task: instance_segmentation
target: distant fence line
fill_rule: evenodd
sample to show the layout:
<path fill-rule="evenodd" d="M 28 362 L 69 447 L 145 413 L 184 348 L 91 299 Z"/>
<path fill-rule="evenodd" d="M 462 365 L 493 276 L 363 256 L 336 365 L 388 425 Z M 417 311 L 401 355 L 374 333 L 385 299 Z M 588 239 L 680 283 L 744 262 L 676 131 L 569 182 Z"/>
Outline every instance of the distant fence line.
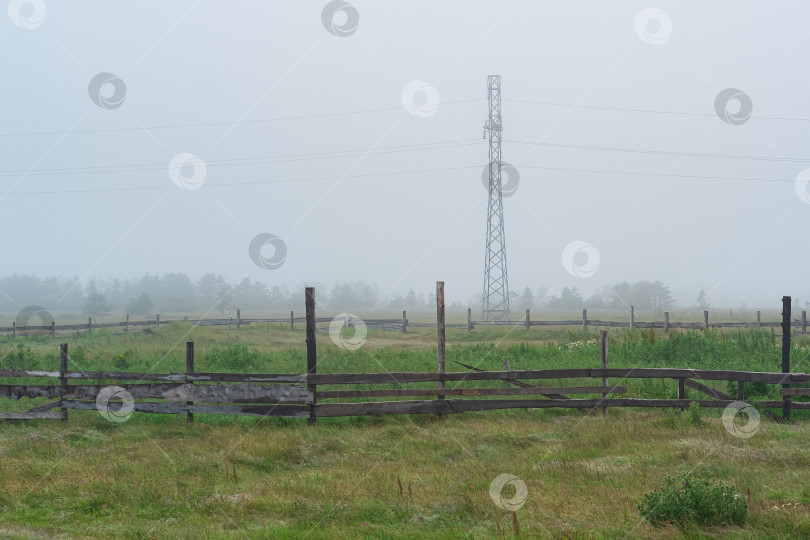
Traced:
<path fill-rule="evenodd" d="M 306 288 L 306 372 L 282 374 L 203 373 L 195 371 L 194 342 L 188 342 L 186 348 L 186 371 L 178 373 L 143 373 L 69 370 L 68 343 L 60 344 L 59 371 L 0 369 L 0 379 L 48 378 L 59 382 L 45 385 L 0 384 L 0 397 L 15 399 L 26 398 L 49 398 L 55 400 L 23 412 L 2 412 L 0 420 L 59 419 L 66 423 L 69 409 L 96 410 L 112 421 L 125 421 L 131 412 L 182 414 L 191 422 L 195 413 L 305 418 L 313 425 L 319 417 L 395 414 L 446 414 L 486 410 L 548 408 L 601 409 L 604 415 L 610 407 L 647 407 L 684 408 L 695 402 L 702 407 L 733 408 L 744 401 L 745 381 L 781 385 L 780 400 L 760 401 L 758 406 L 782 408 L 784 419 L 789 419 L 791 409 L 810 409 L 810 402 L 793 401 L 793 396 L 810 396 L 810 388 L 802 387 L 810 381 L 810 374 L 790 372 L 790 297 L 783 298 L 782 372 L 761 372 L 659 368 L 608 368 L 608 331 L 600 331 L 600 368 L 513 370 L 506 363 L 504 371 L 488 371 L 456 362 L 469 371 L 447 371 L 445 364 L 445 319 L 443 282 L 437 282 L 437 370 L 427 372 L 318 373 L 314 288 Z M 678 381 L 677 399 L 609 398 L 611 394 L 627 394 L 627 387 L 610 384 L 608 378 L 635 379 L 658 378 Z M 544 382 L 535 385 L 525 381 L 556 379 L 598 379 L 597 384 L 588 386 L 554 386 Z M 446 387 L 447 382 L 502 381 L 504 387 Z M 736 397 L 725 392 L 702 383 L 711 381 L 736 382 Z M 357 385 L 393 385 L 397 388 L 322 390 L 322 386 Z M 354 398 L 422 397 L 427 399 L 392 401 L 346 401 Z M 686 387 L 702 393 L 711 399 L 686 399 Z M 413 383 L 437 383 L 432 387 L 404 387 Z M 113 397 L 123 403 L 117 408 L 109 405 Z M 579 398 L 568 395 L 597 396 Z"/>
<path fill-rule="evenodd" d="M 782 326 L 781 322 L 761 322 L 761 311 L 756 311 L 756 321 L 746 322 L 710 322 L 708 309 L 703 311 L 703 322 L 670 322 L 670 312 L 663 312 L 664 321 L 650 322 L 635 321 L 635 306 L 630 306 L 629 321 L 603 321 L 595 319 L 588 319 L 588 309 L 582 309 L 582 319 L 545 321 L 531 319 L 531 310 L 525 309 L 525 316 L 522 320 L 502 321 L 473 321 L 471 308 L 467 309 L 467 324 L 447 324 L 445 328 L 465 329 L 471 332 L 478 326 L 522 326 L 527 330 L 534 326 L 580 326 L 583 332 L 587 333 L 589 327 L 641 329 L 661 329 L 665 332 L 675 329 L 705 330 L 724 328 L 773 328 Z M 171 322 L 183 321 L 199 326 L 235 326 L 238 331 L 242 326 L 254 323 L 289 324 L 290 330 L 294 330 L 296 323 L 304 323 L 307 317 L 296 317 L 293 310 L 286 318 L 241 318 L 241 309 L 237 309 L 236 317 L 213 319 L 185 319 L 161 320 L 160 314 L 156 314 L 155 319 L 140 321 L 132 321 L 127 313 L 125 322 L 98 323 L 89 318 L 87 323 L 64 325 L 56 325 L 54 321 L 48 326 L 18 326 L 15 321 L 11 327 L 0 327 L 0 333 L 11 334 L 14 339 L 21 332 L 45 332 L 55 336 L 58 331 L 90 331 L 103 328 L 123 328 L 123 332 L 128 332 L 130 327 L 157 326 Z M 407 333 L 407 328 L 435 328 L 437 323 L 412 323 L 407 317 L 407 311 L 402 311 L 402 318 L 388 319 L 366 319 L 352 315 L 346 320 L 359 319 L 371 329 Z M 803 310 L 800 318 L 790 322 L 790 327 L 800 329 L 800 335 L 807 335 L 807 311 Z M 316 318 L 316 323 L 332 322 L 335 318 Z"/>

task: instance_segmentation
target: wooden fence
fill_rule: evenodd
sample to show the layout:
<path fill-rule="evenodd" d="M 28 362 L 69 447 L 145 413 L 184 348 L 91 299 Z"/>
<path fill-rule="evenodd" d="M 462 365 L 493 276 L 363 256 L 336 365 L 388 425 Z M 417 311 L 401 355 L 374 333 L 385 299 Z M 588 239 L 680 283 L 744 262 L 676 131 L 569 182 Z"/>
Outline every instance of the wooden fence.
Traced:
<path fill-rule="evenodd" d="M 0 398 L 46 398 L 54 400 L 24 412 L 0 413 L 0 420 L 59 419 L 67 422 L 69 409 L 99 410 L 103 415 L 110 402 L 99 403 L 100 396 L 117 395 L 131 412 L 183 414 L 192 422 L 194 413 L 305 418 L 312 424 L 320 417 L 391 414 L 449 414 L 471 411 L 560 407 L 583 409 L 621 407 L 685 407 L 694 402 L 703 407 L 725 407 L 745 399 L 743 383 L 750 382 L 781 385 L 782 400 L 760 401 L 759 406 L 782 408 L 784 417 L 789 418 L 791 409 L 810 409 L 810 402 L 793 402 L 791 397 L 810 395 L 810 388 L 790 388 L 810 382 L 810 375 L 789 372 L 790 332 L 784 332 L 782 343 L 782 372 L 762 372 L 653 368 L 608 368 L 608 332 L 601 330 L 600 368 L 515 370 L 487 371 L 458 363 L 468 371 L 446 371 L 445 354 L 443 282 L 437 284 L 437 368 L 436 372 L 317 373 L 315 298 L 314 288 L 305 289 L 307 372 L 295 374 L 200 373 L 194 370 L 194 343 L 186 343 L 186 372 L 164 374 L 96 371 L 69 371 L 68 344 L 60 345 L 60 371 L 0 370 L 0 379 L 50 379 L 51 385 L 0 384 Z M 610 384 L 609 379 L 668 379 L 678 381 L 678 397 L 674 399 L 649 399 L 638 397 L 609 397 L 628 393 L 625 386 Z M 703 383 L 708 381 L 730 381 L 738 383 L 735 397 Z M 596 385 L 557 386 L 546 382 L 562 379 L 598 379 Z M 790 326 L 790 297 L 783 298 L 783 329 Z M 687 387 L 705 394 L 709 399 L 687 399 L 684 392 Z M 390 387 L 370 389 L 328 389 L 349 385 L 372 385 Z M 501 381 L 504 387 L 475 387 L 476 381 Z M 356 401 L 377 398 L 404 398 L 427 399 Z M 435 387 L 424 387 L 425 383 L 435 383 Z M 414 383 L 423 386 L 403 388 Z M 542 380 L 541 384 L 526 382 Z"/>
<path fill-rule="evenodd" d="M 670 322 L 670 312 L 663 312 L 663 321 L 647 322 L 636 321 L 634 307 L 630 306 L 628 321 L 604 321 L 596 319 L 588 319 L 588 309 L 582 309 L 582 319 L 562 320 L 531 320 L 531 310 L 525 310 L 525 316 L 521 320 L 505 321 L 472 321 L 472 310 L 468 307 L 466 324 L 445 324 L 446 328 L 466 329 L 471 332 L 477 327 L 496 326 L 513 326 L 528 329 L 532 327 L 572 326 L 581 328 L 587 334 L 589 327 L 600 328 L 658 329 L 668 332 L 672 329 L 706 330 L 728 328 L 764 328 L 781 327 L 783 322 L 761 321 L 761 311 L 756 311 L 756 320 L 748 322 L 712 322 L 709 318 L 709 310 L 703 310 L 703 322 Z M 131 327 L 158 327 L 162 324 L 181 320 L 199 326 L 228 326 L 241 330 L 242 326 L 260 323 L 289 325 L 290 330 L 295 330 L 296 324 L 306 323 L 306 317 L 296 317 L 292 310 L 289 317 L 279 318 L 241 318 L 241 309 L 237 309 L 236 317 L 213 319 L 161 319 L 160 314 L 156 314 L 155 318 L 142 321 L 132 321 L 128 314 L 124 322 L 98 323 L 89 318 L 87 323 L 63 325 L 57 325 L 53 322 L 46 326 L 18 326 L 14 321 L 10 327 L 0 327 L 0 333 L 10 334 L 14 338 L 23 333 L 45 333 L 55 337 L 58 332 L 78 332 L 104 328 L 120 328 L 127 333 Z M 371 329 L 407 333 L 407 328 L 435 328 L 437 323 L 414 323 L 407 318 L 407 311 L 403 311 L 401 318 L 376 319 L 356 317 Z M 791 322 L 790 327 L 798 330 L 797 334 L 806 335 L 808 329 L 806 310 L 802 310 L 800 318 Z M 317 323 L 331 323 L 335 318 L 316 318 Z"/>

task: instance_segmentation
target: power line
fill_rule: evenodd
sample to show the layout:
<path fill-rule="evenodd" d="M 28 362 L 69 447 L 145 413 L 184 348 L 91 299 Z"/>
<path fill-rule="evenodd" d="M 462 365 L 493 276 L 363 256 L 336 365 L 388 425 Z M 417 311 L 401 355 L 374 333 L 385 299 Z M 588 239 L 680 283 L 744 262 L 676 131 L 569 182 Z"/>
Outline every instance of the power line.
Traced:
<path fill-rule="evenodd" d="M 235 158 L 205 161 L 206 167 L 233 166 L 328 159 L 335 159 L 368 155 L 387 154 L 452 148 L 468 146 L 471 141 L 480 142 L 480 138 L 451 141 L 441 141 L 433 143 L 427 143 L 371 148 L 311 153 L 305 153 L 244 158 Z M 20 169 L 16 170 L 0 170 L 0 177 L 33 176 L 44 176 L 130 172 L 164 170 L 168 169 L 168 163 L 159 163 L 120 165 L 50 168 L 31 170 Z"/>
<path fill-rule="evenodd" d="M 559 103 L 555 102 L 548 102 L 525 100 L 504 100 L 513 103 L 571 108 L 601 110 L 621 112 L 644 113 L 664 115 L 676 115 L 706 117 L 716 117 L 716 113 L 708 113 L 684 111 L 672 111 L 649 109 L 643 109 L 619 107 Z M 798 121 L 809 122 L 810 118 L 796 117 L 766 116 L 753 116 L 752 114 L 751 119 L 782 121 Z"/>
<path fill-rule="evenodd" d="M 191 128 L 208 127 L 241 124 L 248 124 L 322 118 L 395 111 L 404 111 L 403 106 L 395 107 L 317 114 L 266 118 L 262 119 L 227 121 L 180 124 L 171 124 L 143 127 L 121 128 L 108 128 L 62 131 L 17 132 L 7 133 L 0 133 L 0 137 L 10 137 L 81 134 L 143 131 L 182 128 Z M 470 100 L 443 101 L 440 105 L 452 105 L 482 101 L 482 99 L 468 99 Z"/>
<path fill-rule="evenodd" d="M 591 150 L 630 153 L 636 153 L 657 155 L 678 156 L 707 158 L 724 159 L 754 160 L 763 161 L 786 162 L 795 162 L 799 163 L 810 162 L 810 158 L 798 158 L 744 155 L 732 154 L 720 154 L 655 150 L 582 145 L 541 142 L 510 140 L 506 141 L 507 142 L 518 144 L 582 150 Z"/>
<path fill-rule="evenodd" d="M 579 172 L 605 174 L 636 175 L 657 177 L 659 178 L 666 177 L 701 180 L 717 180 L 728 181 L 759 182 L 795 183 L 795 179 L 755 178 L 728 177 L 705 175 L 690 175 L 659 173 L 654 173 L 631 171 L 596 169 L 589 169 L 571 168 L 523 165 L 519 165 L 517 169 L 540 169 L 552 171 L 573 172 Z"/>
<path fill-rule="evenodd" d="M 206 183 L 205 187 L 224 187 L 284 183 L 294 183 L 316 181 L 350 179 L 389 176 L 441 172 L 469 169 L 481 169 L 480 165 L 465 166 L 429 169 L 402 171 L 391 171 L 387 172 L 349 175 L 344 175 L 291 179 L 247 181 L 216 184 Z M 148 191 L 174 189 L 181 189 L 173 185 L 163 186 L 143 186 L 128 188 L 107 188 L 76 190 L 41 191 L 25 192 L 9 192 L 1 195 L 40 195 L 107 192 Z"/>

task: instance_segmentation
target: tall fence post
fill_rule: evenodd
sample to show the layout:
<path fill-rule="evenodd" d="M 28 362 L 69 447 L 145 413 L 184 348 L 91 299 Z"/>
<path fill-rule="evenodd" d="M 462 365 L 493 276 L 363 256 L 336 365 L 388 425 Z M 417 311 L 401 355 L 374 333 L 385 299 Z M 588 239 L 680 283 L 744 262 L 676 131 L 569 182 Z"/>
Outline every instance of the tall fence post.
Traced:
<path fill-rule="evenodd" d="M 583 309 L 582 312 L 582 323 L 583 333 L 587 333 L 588 329 L 587 313 L 587 309 Z"/>
<path fill-rule="evenodd" d="M 126 316 L 125 327 L 124 331 L 126 332 L 124 333 L 128 333 L 129 329 L 129 326 L 130 316 L 127 312 Z"/>
<path fill-rule="evenodd" d="M 679 378 L 678 381 L 678 399 L 680 400 L 684 400 L 685 398 L 685 379 L 683 378 Z M 684 408 L 682 405 L 681 410 L 684 410 L 685 406 Z"/>
<path fill-rule="evenodd" d="M 437 281 L 436 286 L 437 318 L 437 371 L 439 375 L 438 388 L 438 400 L 445 400 L 445 382 L 442 377 L 445 372 L 445 310 L 444 281 Z"/>
<path fill-rule="evenodd" d="M 760 328 L 761 326 L 761 313 L 762 312 L 758 311 L 756 313 L 756 322 L 757 328 Z"/>
<path fill-rule="evenodd" d="M 664 312 L 664 332 L 667 333 L 669 332 L 669 312 Z"/>
<path fill-rule="evenodd" d="M 630 330 L 633 330 L 635 325 L 634 314 L 634 306 L 630 305 Z"/>
<path fill-rule="evenodd" d="M 704 310 L 704 332 L 709 330 L 709 312 L 708 310 Z"/>
<path fill-rule="evenodd" d="M 790 374 L 790 357 L 791 335 L 791 296 L 783 296 L 782 321 L 782 373 L 786 374 Z M 783 420 L 787 421 L 790 420 L 791 401 L 790 396 L 783 396 Z M 789 388 L 790 384 L 783 384 L 781 388 Z"/>
<path fill-rule="evenodd" d="M 600 333 L 601 357 L 601 363 L 602 369 L 608 369 L 608 332 L 605 330 L 601 330 Z M 601 407 L 603 416 L 607 416 L 607 401 L 608 395 L 606 391 L 603 391 L 602 396 L 602 407 Z M 604 376 L 601 379 L 603 388 L 608 386 L 608 378 Z"/>
<path fill-rule="evenodd" d="M 159 327 L 160 325 L 160 313 L 156 314 L 156 327 Z"/>
<path fill-rule="evenodd" d="M 530 329 L 530 324 L 531 326 L 530 319 L 530 309 L 526 309 L 525 322 L 525 329 L 528 330 Z"/>
<path fill-rule="evenodd" d="M 807 322 L 806 315 L 806 310 L 802 310 L 802 335 L 806 335 Z"/>
<path fill-rule="evenodd" d="M 56 333 L 55 328 L 55 321 L 52 321 L 51 324 L 51 330 L 50 332 L 52 337 L 55 337 Z"/>
<path fill-rule="evenodd" d="M 65 376 L 68 370 L 68 344 L 63 342 L 60 346 L 60 384 L 63 394 L 60 400 L 61 412 L 61 422 L 66 423 L 68 419 L 68 409 L 64 405 L 64 395 L 66 395 L 68 391 L 68 380 Z"/>
<path fill-rule="evenodd" d="M 16 339 L 17 332 L 16 321 L 13 321 L 12 324 L 12 339 Z"/>
<path fill-rule="evenodd" d="M 402 315 L 402 332 L 403 334 L 407 333 L 407 327 L 408 323 L 407 314 L 406 310 L 403 310 Z"/>
<path fill-rule="evenodd" d="M 290 311 L 290 331 L 294 331 L 294 311 Z"/>
<path fill-rule="evenodd" d="M 317 357 L 315 333 L 316 316 L 315 315 L 315 291 L 314 287 L 305 287 L 306 330 L 307 366 L 307 374 L 316 374 Z M 309 426 L 316 424 L 315 399 L 316 385 L 308 383 L 307 387 L 313 396 L 313 400 L 310 406 L 310 415 L 308 421 Z"/>
<path fill-rule="evenodd" d="M 241 309 L 237 309 L 237 331 L 241 330 Z"/>
<path fill-rule="evenodd" d="M 89 317 L 88 320 L 88 333 L 92 333 L 92 317 Z"/>
<path fill-rule="evenodd" d="M 467 308 L 467 331 L 470 332 L 473 330 L 473 325 L 472 321 L 471 308 Z"/>
<path fill-rule="evenodd" d="M 194 342 L 187 342 L 186 351 L 186 373 L 189 374 L 194 372 Z M 189 411 L 187 414 L 187 422 L 193 422 L 193 413 Z M 193 405 L 193 401 L 187 401 L 186 405 L 190 406 Z M 193 381 L 189 381 L 186 377 L 186 383 L 193 385 Z"/>

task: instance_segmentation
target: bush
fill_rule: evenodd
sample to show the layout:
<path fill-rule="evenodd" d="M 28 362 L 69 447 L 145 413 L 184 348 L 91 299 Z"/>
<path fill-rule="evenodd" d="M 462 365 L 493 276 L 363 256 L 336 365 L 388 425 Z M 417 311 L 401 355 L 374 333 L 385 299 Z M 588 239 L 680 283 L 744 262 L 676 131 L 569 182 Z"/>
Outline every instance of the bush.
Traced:
<path fill-rule="evenodd" d="M 744 525 L 747 517 L 747 504 L 745 498 L 734 494 L 734 487 L 721 483 L 713 484 L 705 479 L 694 477 L 689 473 L 684 473 L 680 484 L 673 478 L 668 476 L 660 489 L 646 494 L 642 504 L 638 507 L 642 517 L 655 527 L 671 523 L 682 529 L 695 525 L 715 526 L 720 525 Z"/>
<path fill-rule="evenodd" d="M 39 366 L 36 355 L 32 352 L 31 348 L 22 344 L 17 344 L 16 347 L 11 350 L 2 361 L 2 369 L 33 370 L 37 369 Z"/>

